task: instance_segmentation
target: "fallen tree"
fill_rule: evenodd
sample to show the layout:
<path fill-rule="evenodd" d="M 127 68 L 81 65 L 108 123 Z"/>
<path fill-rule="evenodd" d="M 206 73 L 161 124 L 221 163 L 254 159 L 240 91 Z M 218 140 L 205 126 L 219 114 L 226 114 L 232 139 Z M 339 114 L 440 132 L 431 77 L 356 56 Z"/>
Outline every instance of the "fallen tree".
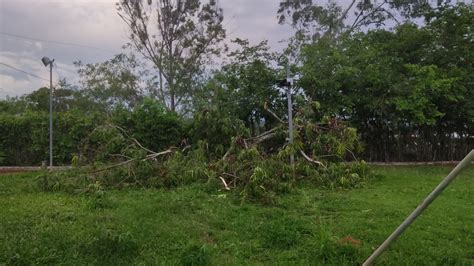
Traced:
<path fill-rule="evenodd" d="M 99 184 L 104 187 L 121 187 L 137 185 L 143 187 L 172 187 L 200 181 L 210 186 L 227 191 L 234 191 L 244 200 L 256 200 L 267 203 L 273 202 L 275 195 L 288 191 L 302 179 L 327 188 L 348 188 L 360 185 L 368 176 L 367 165 L 354 159 L 359 147 L 356 131 L 334 118 L 320 117 L 317 108 L 310 108 L 299 110 L 295 117 L 295 138 L 292 144 L 284 140 L 287 133 L 286 125 L 282 123 L 256 136 L 250 136 L 230 119 L 224 120 L 229 122 L 213 129 L 220 131 L 234 132 L 235 136 L 229 137 L 226 151 L 218 147 L 225 146 L 225 138 L 217 138 L 212 131 L 205 134 L 201 134 L 202 138 L 189 144 L 186 139 L 181 147 L 173 147 L 157 152 L 146 147 L 124 129 L 110 123 L 94 130 L 94 134 L 102 136 L 103 146 L 96 158 L 107 158 L 85 169 L 80 175 L 82 179 Z M 220 120 L 214 117 L 215 113 L 205 110 L 198 120 L 208 125 Z M 291 154 L 296 157 L 296 165 L 290 165 L 288 159 Z M 233 131 L 225 130 L 225 126 L 233 127 Z M 222 143 L 211 142 L 214 140 L 222 141 Z M 270 143 L 271 148 L 265 147 Z"/>

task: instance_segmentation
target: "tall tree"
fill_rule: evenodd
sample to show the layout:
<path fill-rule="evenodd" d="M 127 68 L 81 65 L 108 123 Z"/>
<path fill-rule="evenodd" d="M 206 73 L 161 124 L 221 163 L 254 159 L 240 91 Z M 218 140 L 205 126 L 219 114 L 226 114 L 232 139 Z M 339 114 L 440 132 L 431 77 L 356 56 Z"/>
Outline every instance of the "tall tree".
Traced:
<path fill-rule="evenodd" d="M 330 39 L 322 39 L 313 44 L 305 46 L 302 53 L 302 77 L 299 82 L 306 95 L 320 102 L 322 112 L 349 120 L 358 129 L 367 145 L 367 157 L 373 160 L 447 160 L 460 159 L 472 148 L 473 124 L 474 118 L 472 84 L 472 32 L 473 8 L 465 5 L 458 5 L 437 9 L 424 27 L 408 23 L 398 27 L 393 31 L 375 30 L 344 36 L 336 42 Z"/>
<path fill-rule="evenodd" d="M 209 80 L 200 96 L 204 103 L 204 108 L 210 108 L 214 107 L 223 112 L 231 114 L 243 121 L 248 129 L 250 127 L 252 135 L 258 135 L 261 129 L 268 129 L 275 123 L 274 118 L 264 109 L 269 108 L 273 110 L 285 110 L 283 103 L 283 98 L 276 87 L 278 76 L 278 69 L 275 68 L 277 58 L 275 53 L 270 52 L 268 41 L 264 41 L 252 46 L 248 40 L 236 39 L 231 42 L 238 46 L 235 51 L 230 52 L 228 55 L 229 62 L 222 67 L 222 69 L 213 73 L 213 78 Z M 195 100 L 201 100 L 197 96 Z"/>
<path fill-rule="evenodd" d="M 285 52 L 289 57 L 298 62 L 299 54 L 303 45 L 313 43 L 323 38 L 335 39 L 342 34 L 350 34 L 371 27 L 381 27 L 389 25 L 400 25 L 401 21 L 405 21 L 420 17 L 433 10 L 435 6 L 430 5 L 431 1 L 427 0 L 361 0 L 339 1 L 330 0 L 328 1 L 306 0 L 281 0 L 278 12 L 278 19 L 280 24 L 287 24 L 296 30 L 295 34 L 289 41 L 289 46 Z M 437 6 L 442 6 L 449 5 L 450 0 L 437 0 Z"/>
<path fill-rule="evenodd" d="M 82 94 L 92 103 L 96 104 L 101 109 L 106 110 L 110 110 L 119 104 L 132 108 L 141 101 L 145 93 L 150 93 L 151 88 L 155 82 L 154 77 L 150 77 L 150 73 L 146 71 L 136 57 L 132 55 L 119 54 L 113 58 L 102 63 L 86 64 L 79 62 L 74 63 L 77 68 L 80 79 L 80 84 L 82 88 Z"/>
<path fill-rule="evenodd" d="M 138 52 L 142 54 L 158 71 L 159 82 L 157 90 L 157 96 L 171 111 L 176 111 L 177 107 L 192 94 L 193 80 L 203 70 L 203 66 L 211 60 L 213 55 L 219 55 L 223 48 L 221 44 L 226 35 L 222 24 L 223 18 L 223 10 L 217 6 L 216 0 L 210 0 L 203 5 L 200 0 L 150 0 L 146 1 L 140 0 L 120 0 L 117 5 L 119 15 L 129 27 L 131 42 Z"/>

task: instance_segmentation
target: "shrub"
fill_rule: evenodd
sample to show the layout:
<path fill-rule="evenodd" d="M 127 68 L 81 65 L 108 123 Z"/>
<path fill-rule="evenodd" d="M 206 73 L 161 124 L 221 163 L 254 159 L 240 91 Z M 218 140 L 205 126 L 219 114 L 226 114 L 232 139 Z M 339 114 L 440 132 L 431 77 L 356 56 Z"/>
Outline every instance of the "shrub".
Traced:
<path fill-rule="evenodd" d="M 37 112 L 26 112 L 21 115 L 0 115 L 0 148 L 0 164 L 7 165 L 23 166 L 40 165 L 42 161 L 48 160 L 49 156 L 49 118 L 47 113 Z M 81 153 L 82 142 L 93 130 L 97 124 L 100 124 L 99 116 L 95 114 L 86 115 L 76 110 L 68 110 L 70 111 L 59 113 L 54 113 L 53 124 L 53 151 L 55 164 L 64 164 L 69 165 L 73 157 Z"/>
<path fill-rule="evenodd" d="M 166 110 L 166 108 L 159 102 L 150 98 L 145 98 L 143 102 L 137 106 L 130 112 L 122 107 L 118 107 L 115 111 L 112 121 L 119 126 L 125 129 L 130 136 L 136 139 L 144 146 L 154 151 L 160 151 L 171 146 L 178 146 L 184 137 L 184 122 L 176 115 L 178 114 Z"/>
<path fill-rule="evenodd" d="M 196 113 L 189 131 L 190 136 L 193 143 L 197 143 L 203 140 L 207 145 L 207 150 L 210 156 L 216 158 L 221 157 L 230 147 L 232 143 L 232 139 L 235 137 L 248 136 L 249 132 L 242 121 L 233 116 L 226 114 L 215 109 L 205 109 Z"/>

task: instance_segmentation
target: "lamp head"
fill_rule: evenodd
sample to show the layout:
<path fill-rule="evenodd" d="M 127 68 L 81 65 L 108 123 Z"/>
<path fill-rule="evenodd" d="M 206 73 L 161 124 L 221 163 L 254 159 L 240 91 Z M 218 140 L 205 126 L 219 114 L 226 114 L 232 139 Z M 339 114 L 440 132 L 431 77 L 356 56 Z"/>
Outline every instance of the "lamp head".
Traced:
<path fill-rule="evenodd" d="M 44 57 L 41 59 L 45 67 L 46 66 L 47 66 L 52 63 L 52 59 L 51 61 L 48 57 Z"/>

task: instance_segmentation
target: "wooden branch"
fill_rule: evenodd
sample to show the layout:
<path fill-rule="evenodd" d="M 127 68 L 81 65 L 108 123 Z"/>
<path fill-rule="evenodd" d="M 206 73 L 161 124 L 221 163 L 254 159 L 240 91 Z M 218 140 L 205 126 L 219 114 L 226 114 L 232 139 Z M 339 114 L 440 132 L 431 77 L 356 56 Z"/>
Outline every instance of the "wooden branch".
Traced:
<path fill-rule="evenodd" d="M 102 169 L 91 172 L 89 173 L 93 174 L 106 171 L 111 169 L 126 165 L 130 163 L 134 162 L 141 159 L 142 158 L 134 158 L 136 159 L 131 159 L 114 165 L 110 166 L 107 167 Z"/>
<path fill-rule="evenodd" d="M 231 190 L 227 184 L 224 178 L 220 176 L 218 178 L 221 180 L 224 185 L 226 190 L 230 191 Z"/>
<path fill-rule="evenodd" d="M 224 161 L 230 154 L 234 148 L 232 144 L 231 146 L 224 155 L 221 159 L 221 161 Z"/>
<path fill-rule="evenodd" d="M 342 23 L 344 19 L 346 19 L 349 12 L 352 8 L 356 1 L 357 0 L 353 0 L 350 5 L 345 9 L 347 10 L 344 10 L 339 20 L 338 19 L 338 24 Z"/>
<path fill-rule="evenodd" d="M 285 124 L 287 123 L 283 120 L 277 115 L 269 109 L 266 102 L 265 102 L 264 106 L 264 110 L 265 110 L 273 117 L 279 122 L 283 124 Z"/>
<path fill-rule="evenodd" d="M 247 143 L 246 139 L 243 139 L 244 145 L 246 150 L 247 149 L 249 148 L 249 147 Z"/>
<path fill-rule="evenodd" d="M 224 175 L 235 178 L 236 179 L 241 179 L 239 177 L 233 174 L 228 173 L 224 173 L 221 175 Z"/>
<path fill-rule="evenodd" d="M 167 150 L 162 152 L 148 155 L 144 160 L 153 159 L 157 157 L 173 153 L 174 151 L 175 150 L 171 148 Z"/>
<path fill-rule="evenodd" d="M 265 135 L 265 136 L 259 139 L 258 139 L 252 143 L 253 146 L 257 145 L 263 142 L 276 136 L 277 135 L 278 135 L 277 133 L 273 133 L 271 134 Z"/>
<path fill-rule="evenodd" d="M 113 157 L 117 157 L 124 158 L 129 160 L 133 158 L 130 157 L 122 154 L 112 154 L 108 156 Z"/>
<path fill-rule="evenodd" d="M 125 129 L 117 125 L 111 124 L 109 123 L 108 125 L 113 128 L 117 129 L 123 133 L 121 134 L 123 134 L 131 140 L 142 149 L 147 152 L 152 154 L 156 154 L 157 152 L 151 150 L 145 147 L 136 139 L 128 135 L 128 134 Z"/>
<path fill-rule="evenodd" d="M 191 149 L 191 145 L 188 145 L 182 149 L 183 154 L 186 150 Z"/>
<path fill-rule="evenodd" d="M 278 135 L 277 129 L 278 131 L 279 127 L 276 127 L 272 129 L 263 133 L 260 135 L 246 140 L 251 142 L 251 146 L 253 146 L 257 145 L 261 143 Z"/>
<path fill-rule="evenodd" d="M 302 150 L 300 150 L 300 154 L 308 161 L 311 163 L 316 164 L 325 168 L 327 167 L 322 163 L 323 162 L 317 161 L 311 158 Z"/>
<path fill-rule="evenodd" d="M 362 19 L 358 21 L 359 17 L 360 19 L 360 14 L 362 14 L 363 10 L 361 10 L 361 12 L 352 25 L 348 32 L 352 32 L 356 27 L 359 27 L 359 24 L 363 23 L 364 21 L 365 20 L 371 16 L 376 12 L 384 11 L 384 9 L 379 9 L 388 2 L 386 0 L 384 1 L 374 9 L 363 17 Z"/>
<path fill-rule="evenodd" d="M 348 7 L 344 10 L 340 17 L 337 21 L 336 25 L 335 26 L 337 31 L 338 24 L 339 26 L 347 16 L 348 13 L 352 8 L 356 1 L 357 0 L 352 0 L 352 1 Z M 330 25 L 327 30 L 326 30 L 322 36 L 325 37 L 333 34 L 333 29 Z"/>
<path fill-rule="evenodd" d="M 91 172 L 89 173 L 93 174 L 106 171 L 111 169 L 127 165 L 136 161 L 142 160 L 144 161 L 157 158 L 157 157 L 173 153 L 174 152 L 172 149 L 168 149 L 168 150 L 158 153 L 150 154 L 144 157 L 131 159 L 123 162 L 106 167 L 102 169 Z"/>
<path fill-rule="evenodd" d="M 346 147 L 344 147 L 346 151 L 350 153 L 352 155 L 353 159 L 357 161 L 357 157 L 355 155 L 351 150 Z"/>
<path fill-rule="evenodd" d="M 222 174 L 233 178 L 233 179 L 230 183 L 229 181 L 229 185 L 233 184 L 234 189 L 236 187 L 236 183 L 237 179 L 241 179 L 237 176 L 232 174 L 226 173 L 224 173 Z"/>

